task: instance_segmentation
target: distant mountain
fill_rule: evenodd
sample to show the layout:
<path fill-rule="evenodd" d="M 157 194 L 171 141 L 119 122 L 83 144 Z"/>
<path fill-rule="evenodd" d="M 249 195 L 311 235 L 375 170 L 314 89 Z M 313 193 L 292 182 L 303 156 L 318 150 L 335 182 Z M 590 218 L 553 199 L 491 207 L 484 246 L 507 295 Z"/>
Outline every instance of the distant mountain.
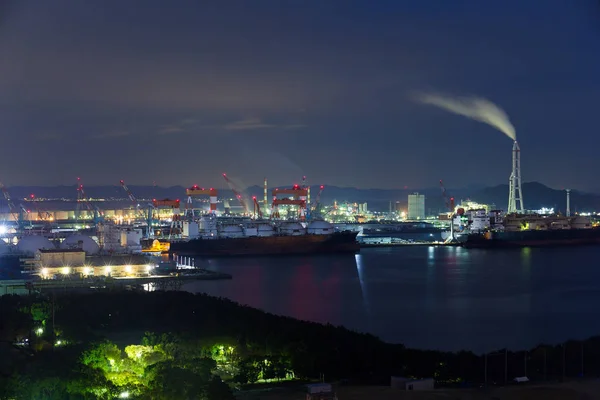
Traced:
<path fill-rule="evenodd" d="M 399 207 L 406 210 L 408 194 L 416 192 L 426 195 L 426 212 L 431 213 L 443 212 L 446 208 L 440 187 L 426 188 L 418 190 L 392 189 L 365 189 L 331 186 L 326 185 L 320 200 L 325 204 L 331 204 L 335 199 L 339 202 L 368 203 L 369 210 L 387 211 L 392 203 L 392 208 Z M 524 204 L 527 209 L 538 209 L 542 207 L 552 207 L 556 210 L 564 212 L 566 207 L 566 194 L 564 190 L 553 189 L 537 182 L 523 183 Z M 454 197 L 457 204 L 462 200 L 468 199 L 487 204 L 494 204 L 501 209 L 505 209 L 508 201 L 508 185 L 501 185 L 483 188 L 479 185 L 471 185 L 463 188 L 447 189 L 448 196 Z M 77 199 L 76 185 L 47 187 L 41 186 L 15 186 L 6 188 L 16 203 L 32 194 L 40 198 L 52 198 Z M 131 192 L 139 199 L 167 198 L 185 200 L 185 188 L 181 186 L 164 187 L 135 185 L 129 185 Z M 600 195 L 571 190 L 571 211 L 585 211 L 600 210 Z M 93 186 L 85 187 L 86 195 L 90 197 L 129 201 L 126 192 L 119 186 Z M 243 192 L 249 197 L 256 196 L 260 202 L 263 198 L 263 187 L 256 185 L 248 188 Z M 234 198 L 233 192 L 228 189 L 219 189 L 219 198 Z M 319 185 L 311 186 L 311 197 L 313 202 L 319 191 Z M 268 201 L 272 199 L 271 192 L 273 188 L 269 188 Z M 6 203 L 0 197 L 0 204 Z"/>
<path fill-rule="evenodd" d="M 539 209 L 543 207 L 553 208 L 557 211 L 566 212 L 566 194 L 565 190 L 552 189 L 538 182 L 530 182 L 522 184 L 523 198 L 525 209 Z M 494 203 L 499 209 L 505 209 L 508 202 L 509 185 L 499 185 L 492 187 L 488 187 L 473 194 L 472 199 L 484 203 Z M 572 212 L 581 211 L 579 212 L 600 210 L 600 195 L 573 190 L 570 191 L 570 207 Z"/>

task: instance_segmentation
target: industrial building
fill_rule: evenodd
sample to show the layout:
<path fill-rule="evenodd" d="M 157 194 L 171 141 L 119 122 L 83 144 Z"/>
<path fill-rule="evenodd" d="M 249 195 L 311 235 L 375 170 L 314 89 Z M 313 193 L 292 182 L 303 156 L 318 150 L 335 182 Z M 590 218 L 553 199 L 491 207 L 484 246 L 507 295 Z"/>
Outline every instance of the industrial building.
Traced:
<path fill-rule="evenodd" d="M 412 220 L 425 219 L 425 195 L 423 195 L 418 193 L 408 194 L 408 208 L 407 219 Z"/>

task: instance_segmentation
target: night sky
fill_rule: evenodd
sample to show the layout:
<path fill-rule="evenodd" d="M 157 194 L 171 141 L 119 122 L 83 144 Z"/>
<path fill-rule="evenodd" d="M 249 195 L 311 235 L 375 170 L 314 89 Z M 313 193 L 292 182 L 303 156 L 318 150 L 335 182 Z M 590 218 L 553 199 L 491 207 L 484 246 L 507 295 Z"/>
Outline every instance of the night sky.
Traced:
<path fill-rule="evenodd" d="M 273 0 L 207 1 L 109 0 L 0 0 L 0 180 L 9 185 L 74 184 L 78 175 L 88 184 L 118 184 L 119 178 L 133 184 L 225 186 L 220 173 L 225 172 L 247 185 L 260 184 L 265 176 L 275 185 L 296 183 L 306 174 L 310 183 L 369 188 L 432 187 L 442 178 L 448 187 L 508 183 L 512 141 L 490 126 L 413 101 L 413 93 L 423 91 L 488 98 L 505 110 L 514 125 L 522 152 L 522 181 L 539 181 L 554 187 L 599 190 L 600 140 L 600 5 L 592 0 L 438 0 L 316 1 Z"/>

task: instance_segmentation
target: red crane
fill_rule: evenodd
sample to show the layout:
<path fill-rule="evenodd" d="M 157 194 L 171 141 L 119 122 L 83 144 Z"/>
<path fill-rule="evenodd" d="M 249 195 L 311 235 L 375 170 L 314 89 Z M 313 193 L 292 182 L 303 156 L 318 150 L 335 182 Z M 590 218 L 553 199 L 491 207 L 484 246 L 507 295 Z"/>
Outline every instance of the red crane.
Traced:
<path fill-rule="evenodd" d="M 254 207 L 254 218 L 255 216 L 255 219 L 258 214 L 258 218 L 261 219 L 263 218 L 263 213 L 262 215 L 261 207 L 258 202 L 256 196 L 253 196 L 252 199 L 253 199 Z"/>
<path fill-rule="evenodd" d="M 244 211 L 244 213 L 249 214 L 249 209 L 239 190 L 236 187 L 230 180 L 227 176 L 226 173 L 222 174 L 230 189 L 234 194 L 240 203 Z"/>
<path fill-rule="evenodd" d="M 449 197 L 448 195 L 445 187 L 442 180 L 439 180 L 443 199 L 444 199 L 446 208 L 451 212 L 454 212 L 455 205 L 455 201 L 454 197 Z"/>

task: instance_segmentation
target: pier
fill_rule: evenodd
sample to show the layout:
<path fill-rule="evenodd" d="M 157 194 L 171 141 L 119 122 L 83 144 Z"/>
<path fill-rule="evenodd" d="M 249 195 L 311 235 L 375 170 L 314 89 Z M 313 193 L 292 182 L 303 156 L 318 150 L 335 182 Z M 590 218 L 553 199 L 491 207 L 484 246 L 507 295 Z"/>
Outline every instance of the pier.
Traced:
<path fill-rule="evenodd" d="M 176 270 L 167 275 L 155 275 L 132 277 L 113 277 L 109 276 L 91 277 L 66 276 L 61 279 L 42 279 L 0 280 L 0 295 L 11 294 L 28 294 L 34 292 L 53 291 L 60 290 L 64 291 L 73 290 L 102 290 L 121 289 L 162 290 L 180 290 L 183 285 L 192 281 L 207 280 L 217 280 L 232 279 L 232 275 L 203 269 L 191 269 L 186 271 Z"/>
<path fill-rule="evenodd" d="M 451 242 L 411 242 L 405 241 L 407 242 L 378 242 L 364 243 L 360 243 L 360 248 L 370 248 L 393 247 L 419 246 L 461 246 L 461 243 Z"/>

